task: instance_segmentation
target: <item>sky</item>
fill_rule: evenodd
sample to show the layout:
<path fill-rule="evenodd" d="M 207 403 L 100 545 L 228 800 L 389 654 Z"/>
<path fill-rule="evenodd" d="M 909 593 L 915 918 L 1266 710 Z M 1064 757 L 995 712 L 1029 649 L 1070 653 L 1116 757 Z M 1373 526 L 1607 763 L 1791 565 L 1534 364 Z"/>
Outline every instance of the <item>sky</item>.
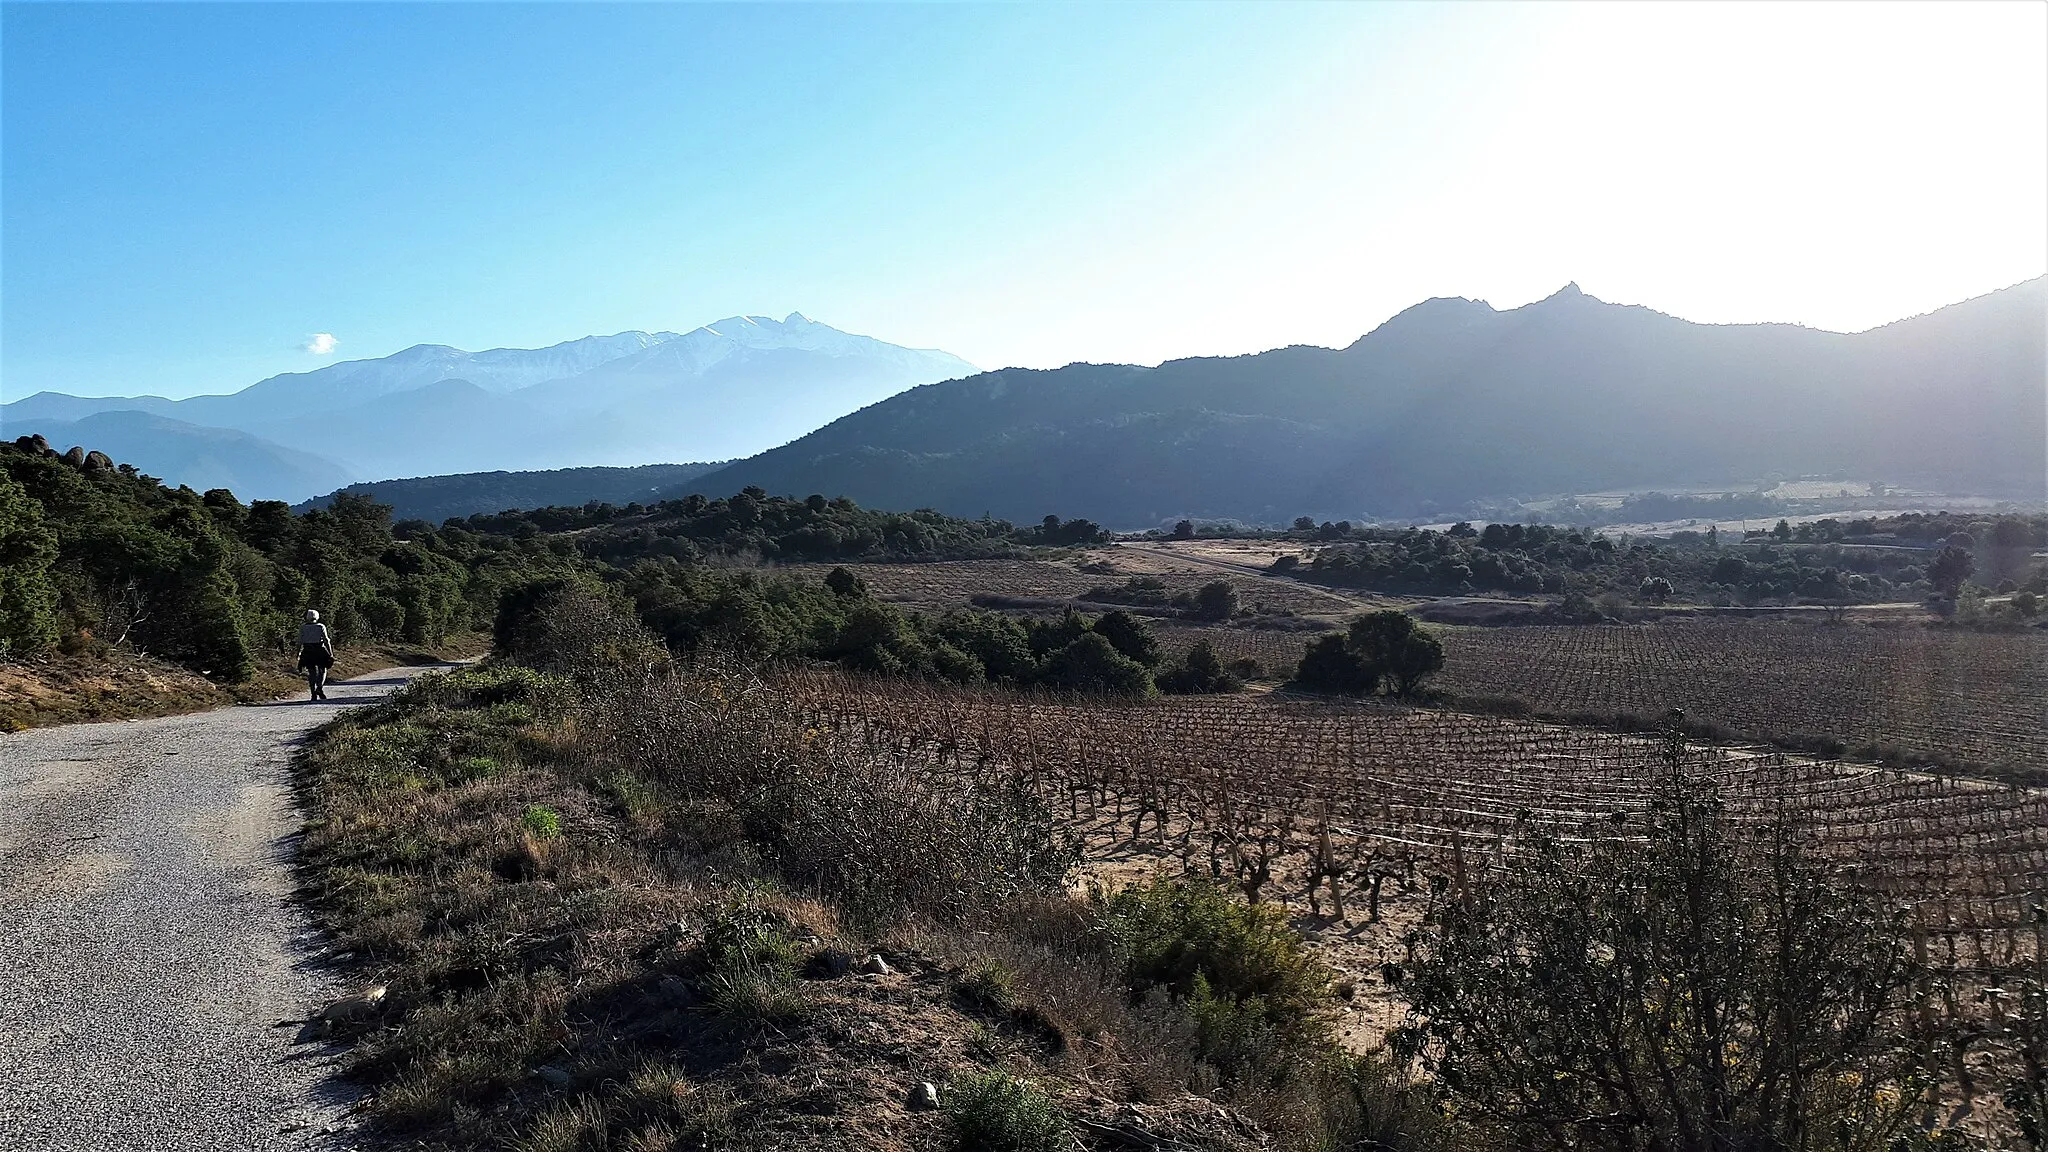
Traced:
<path fill-rule="evenodd" d="M 1468 296 L 1512 308 L 1574 281 L 1592 295 L 1707 322 L 1784 321 L 1855 332 L 2048 272 L 2048 4 L 1056 4 L 778 5 L 18 4 L 0 7 L 0 396 L 231 392 L 265 376 L 427 344 L 534 347 L 595 333 L 688 328 L 738 313 L 806 316 L 904 345 L 943 348 L 986 368 L 1246 353 L 1296 343 L 1343 346 L 1405 307 L 1434 296 Z"/>

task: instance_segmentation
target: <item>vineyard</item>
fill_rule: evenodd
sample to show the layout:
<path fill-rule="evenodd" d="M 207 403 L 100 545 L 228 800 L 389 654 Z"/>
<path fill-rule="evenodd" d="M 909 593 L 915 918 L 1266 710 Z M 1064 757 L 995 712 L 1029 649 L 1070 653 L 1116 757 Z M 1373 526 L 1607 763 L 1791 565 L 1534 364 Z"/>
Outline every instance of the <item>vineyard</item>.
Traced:
<path fill-rule="evenodd" d="M 1143 704 L 1039 697 L 802 674 L 779 683 L 790 704 L 857 755 L 887 757 L 934 788 L 965 788 L 1018 776 L 1085 835 L 1086 867 L 1098 877 L 1164 866 L 1215 875 L 1253 899 L 1283 902 L 1331 959 L 1358 981 L 1365 1040 L 1394 1020 L 1393 995 L 1374 980 L 1380 966 L 1402 960 L 1402 934 L 1433 885 L 1461 885 L 1487 869 L 1512 866 L 1538 830 L 1571 839 L 1625 834 L 1670 766 L 1660 740 L 1525 721 L 1367 703 L 1308 702 L 1264 696 L 1182 698 Z M 1684 754 L 1684 771 L 1713 778 L 1739 818 L 1795 813 L 1861 886 L 1906 910 L 1924 973 L 1917 1026 L 1955 1036 L 1999 1009 L 1978 993 L 2037 969 L 2047 930 L 2037 909 L 2048 892 L 2048 792 L 1739 748 L 1693 746 Z"/>
<path fill-rule="evenodd" d="M 1354 600 L 1336 597 L 1298 581 L 1194 568 L 1173 568 L 1127 558 L 1115 549 L 1092 554 L 1115 571 L 1085 572 L 1070 564 L 1036 560 L 977 560 L 898 564 L 864 563 L 849 565 L 880 599 L 930 611 L 967 607 L 981 597 L 1037 601 L 1074 601 L 1077 607 L 1104 612 L 1119 605 L 1082 603 L 1078 598 L 1095 587 L 1120 585 L 1132 574 L 1155 575 L 1165 583 L 1168 596 L 1191 591 L 1213 580 L 1226 579 L 1238 589 L 1241 605 L 1255 612 L 1326 614 L 1359 610 Z M 829 572 L 832 565 L 800 564 L 781 566 L 777 571 L 815 582 Z"/>
<path fill-rule="evenodd" d="M 990 560 L 895 564 L 849 564 L 879 599 L 933 611 L 967 607 L 979 596 L 1037 600 L 1068 600 L 1103 582 L 1104 578 L 1087 575 L 1066 564 L 1033 560 Z M 819 580 L 831 569 L 831 565 L 788 565 L 776 570 L 808 580 Z"/>
<path fill-rule="evenodd" d="M 1199 641 L 1208 641 L 1225 662 L 1247 659 L 1256 660 L 1269 676 L 1285 679 L 1291 676 L 1307 643 L 1321 633 L 1321 629 L 1310 628 L 1295 630 L 1162 621 L 1154 624 L 1153 628 L 1162 649 L 1170 654 L 1181 655 Z"/>
<path fill-rule="evenodd" d="M 1511 697 L 1546 715 L 1657 717 L 1668 707 L 1745 737 L 1805 745 L 1834 740 L 1853 755 L 1899 764 L 1965 766 L 2020 779 L 2048 778 L 2048 632 L 1988 632 L 1906 625 L 1772 623 L 1717 621 L 1636 626 L 1526 627 L 1445 630 L 1446 666 L 1436 685 L 1464 697 Z"/>

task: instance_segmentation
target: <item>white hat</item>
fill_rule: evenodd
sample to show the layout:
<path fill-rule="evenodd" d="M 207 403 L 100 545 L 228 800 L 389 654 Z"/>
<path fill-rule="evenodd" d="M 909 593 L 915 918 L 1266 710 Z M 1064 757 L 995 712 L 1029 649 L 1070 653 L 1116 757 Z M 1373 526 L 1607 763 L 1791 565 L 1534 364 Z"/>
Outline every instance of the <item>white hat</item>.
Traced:
<path fill-rule="evenodd" d="M 320 619 L 320 615 L 317 610 L 309 609 L 305 612 L 305 617 L 308 622 L 316 622 Z"/>

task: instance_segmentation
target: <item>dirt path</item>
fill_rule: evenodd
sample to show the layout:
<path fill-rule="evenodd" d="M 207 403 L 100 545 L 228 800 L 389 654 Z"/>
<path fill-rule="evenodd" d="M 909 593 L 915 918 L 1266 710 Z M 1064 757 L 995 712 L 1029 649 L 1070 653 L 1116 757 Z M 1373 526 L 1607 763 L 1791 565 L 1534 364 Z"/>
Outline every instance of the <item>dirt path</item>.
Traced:
<path fill-rule="evenodd" d="M 296 701 L 140 721 L 65 726 L 0 737 L 0 1057 L 0 1152 L 338 1148 L 348 1146 L 347 1096 L 331 1079 L 328 1055 L 314 1046 L 292 1047 L 295 1030 L 275 1023 L 301 1017 L 340 993 L 314 963 L 320 940 L 304 913 L 290 901 L 292 838 L 300 822 L 290 794 L 289 758 L 299 738 L 343 707 L 374 701 L 423 669 L 409 667 L 331 686 L 327 705 Z"/>

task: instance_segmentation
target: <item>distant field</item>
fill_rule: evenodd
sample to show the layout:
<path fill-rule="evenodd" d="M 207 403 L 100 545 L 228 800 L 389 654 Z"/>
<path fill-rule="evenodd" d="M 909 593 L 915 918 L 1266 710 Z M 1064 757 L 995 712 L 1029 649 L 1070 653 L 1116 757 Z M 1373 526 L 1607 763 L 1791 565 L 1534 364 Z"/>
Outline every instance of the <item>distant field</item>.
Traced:
<path fill-rule="evenodd" d="M 1328 588 L 1281 576 L 1268 575 L 1266 569 L 1281 555 L 1305 556 L 1305 549 L 1287 542 L 1234 540 L 1131 542 L 1092 553 L 1091 558 L 1107 562 L 1119 572 L 1110 582 L 1120 582 L 1132 575 L 1155 575 L 1177 589 L 1223 578 L 1238 587 L 1242 603 L 1255 611 L 1333 617 L 1353 614 L 1379 606 L 1388 599 L 1372 593 Z"/>
<path fill-rule="evenodd" d="M 1909 624 L 1891 625 L 1710 621 L 1643 625 L 1526 627 L 1445 630 L 1446 667 L 1437 685 L 1460 694 L 1516 698 L 1546 715 L 1629 714 L 1652 719 L 1677 706 L 1694 719 L 1749 736 L 1788 741 L 1839 740 L 1853 752 L 1879 752 L 1892 761 L 1966 764 L 2025 775 L 2048 774 L 2048 632 L 1979 633 Z"/>
<path fill-rule="evenodd" d="M 932 611 L 971 606 L 977 595 L 1036 600 L 1073 600 L 1097 586 L 1118 586 L 1134 575 L 1158 576 L 1173 595 L 1215 580 L 1225 580 L 1237 587 L 1242 605 L 1255 611 L 1321 616 L 1361 610 L 1360 598 L 1326 591 L 1298 581 L 1192 560 L 1180 563 L 1175 555 L 1127 548 L 1097 549 L 1078 562 L 1006 559 L 897 564 L 863 563 L 850 565 L 879 598 Z M 833 565 L 805 564 L 784 566 L 777 571 L 819 580 Z M 1083 572 L 1080 562 L 1108 563 L 1114 572 Z M 1116 604 L 1090 606 L 1090 611 L 1108 611 Z"/>
<path fill-rule="evenodd" d="M 1081 573 L 1071 565 L 1045 561 L 1004 559 L 900 564 L 863 563 L 846 565 L 860 576 L 877 598 L 937 612 L 970 606 L 976 596 L 987 595 L 1026 599 L 1066 600 L 1075 597 L 1109 578 Z M 833 565 L 788 565 L 777 571 L 814 580 L 829 572 Z"/>
<path fill-rule="evenodd" d="M 1283 679 L 1292 675 L 1307 643 L 1321 634 L 1321 630 L 1281 630 L 1195 624 L 1175 621 L 1162 621 L 1153 626 L 1163 651 L 1174 654 L 1183 653 L 1199 641 L 1207 640 L 1226 662 L 1249 657 L 1258 660 L 1269 674 Z"/>

